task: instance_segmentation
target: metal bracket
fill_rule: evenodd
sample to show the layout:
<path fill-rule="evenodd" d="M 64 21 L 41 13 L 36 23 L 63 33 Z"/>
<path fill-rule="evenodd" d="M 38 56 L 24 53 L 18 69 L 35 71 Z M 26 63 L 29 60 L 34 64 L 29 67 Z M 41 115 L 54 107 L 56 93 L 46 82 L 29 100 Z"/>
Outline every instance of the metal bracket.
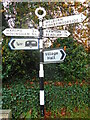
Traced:
<path fill-rule="evenodd" d="M 39 29 L 40 34 L 39 37 L 42 38 L 43 36 L 43 28 L 41 26 Z"/>

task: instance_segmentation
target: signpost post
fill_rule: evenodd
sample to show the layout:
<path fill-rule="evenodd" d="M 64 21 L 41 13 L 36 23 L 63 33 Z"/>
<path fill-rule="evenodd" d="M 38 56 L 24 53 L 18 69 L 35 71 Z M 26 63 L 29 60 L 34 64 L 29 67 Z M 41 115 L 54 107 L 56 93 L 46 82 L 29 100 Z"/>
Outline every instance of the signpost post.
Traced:
<path fill-rule="evenodd" d="M 39 20 L 39 30 L 37 29 L 31 28 L 33 29 L 19 29 L 13 28 L 15 29 L 8 28 L 3 31 L 3 33 L 7 36 L 24 36 L 35 37 L 33 38 L 12 38 L 9 43 L 10 48 L 13 50 L 34 50 L 39 48 L 40 50 L 40 68 L 39 72 L 40 84 L 40 104 L 41 116 L 44 116 L 44 73 L 43 64 L 52 63 L 62 62 L 65 59 L 66 55 L 66 54 L 63 49 L 59 49 L 47 50 L 43 51 L 44 48 L 43 45 L 44 40 L 43 37 L 61 37 L 67 37 L 71 34 L 66 30 L 58 30 L 44 29 L 42 28 L 46 28 L 58 26 L 69 24 L 82 22 L 82 21 L 87 17 L 82 14 L 69 16 L 60 18 L 52 19 L 43 21 L 43 18 L 46 14 L 46 12 L 44 8 L 40 7 L 35 10 L 35 14 L 36 14 Z M 42 13 L 40 16 L 39 11 L 42 11 Z M 48 46 L 52 45 L 51 44 L 50 41 Z"/>
<path fill-rule="evenodd" d="M 40 34 L 39 34 L 40 48 L 40 68 L 39 72 L 40 84 L 40 104 L 41 116 L 44 116 L 44 75 L 43 62 L 43 38 L 42 40 L 43 34 L 43 30 L 42 25 L 43 21 L 42 23 L 43 18 L 46 14 L 46 12 L 44 8 L 43 8 L 40 7 L 36 9 L 35 13 L 38 17 L 39 21 L 39 28 Z M 38 12 L 40 11 L 39 10 L 43 11 L 43 14 L 41 15 L 40 16 Z"/>

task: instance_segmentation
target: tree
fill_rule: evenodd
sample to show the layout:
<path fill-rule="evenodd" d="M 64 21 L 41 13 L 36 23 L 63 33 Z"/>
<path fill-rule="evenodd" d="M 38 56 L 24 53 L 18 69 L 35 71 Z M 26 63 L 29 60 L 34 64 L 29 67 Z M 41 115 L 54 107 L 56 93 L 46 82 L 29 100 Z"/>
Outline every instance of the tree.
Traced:
<path fill-rule="evenodd" d="M 29 28 L 31 23 L 34 28 L 38 28 L 38 19 L 36 15 L 35 14 L 35 9 L 40 6 L 45 8 L 47 14 L 44 19 L 48 19 L 58 17 L 62 17 L 76 14 L 77 11 L 77 13 L 81 13 L 81 12 L 87 15 L 87 11 L 86 13 L 87 7 L 87 3 L 83 3 L 83 4 L 79 2 L 70 3 L 64 2 L 66 3 L 60 2 L 62 3 L 56 2 L 52 3 L 48 2 L 42 3 L 44 2 L 36 3 L 31 3 L 23 2 L 21 3 L 9 3 L 8 7 L 4 7 L 8 16 L 11 16 L 11 18 L 15 18 L 15 19 L 12 24 L 8 24 L 12 27 L 15 26 L 13 27 L 20 28 Z M 6 79 L 17 76 L 25 76 L 25 75 L 29 76 L 29 73 L 33 72 L 34 73 L 33 76 L 36 75 L 38 68 L 39 57 L 39 53 L 38 51 L 32 52 L 34 51 L 11 51 L 8 46 L 8 43 L 10 39 L 10 37 L 6 37 L 3 35 L 4 40 L 3 43 L 2 51 L 3 59 L 2 57 L 3 67 L 3 77 Z M 77 39 L 79 32 L 82 33 L 79 31 L 80 23 L 79 25 L 75 24 L 71 25 L 69 25 L 57 27 L 57 29 L 65 29 L 71 32 L 71 37 Z M 64 64 L 59 64 L 61 65 L 57 65 L 57 69 L 61 71 L 63 71 L 62 69 L 64 69 L 63 75 L 64 76 L 68 75 L 67 72 L 67 71 L 69 72 L 68 66 L 66 64 L 66 68 Z M 69 53 L 74 45 L 73 39 L 70 38 L 70 41 L 72 41 L 73 44 L 70 43 L 69 45 L 69 39 L 68 42 L 68 43 L 63 43 L 61 46 L 61 47 L 65 46 L 69 47 L 70 45 Z M 73 70 L 73 75 L 76 79 L 76 77 L 75 69 L 77 71 L 74 67 L 70 67 L 71 71 L 71 75 Z M 66 59 L 67 60 L 66 63 L 70 62 L 70 60 L 69 59 L 67 55 Z M 60 38 L 57 45 L 58 47 L 60 43 L 59 42 L 63 40 L 61 39 Z M 80 45 L 81 48 L 81 45 L 79 43 L 75 50 L 77 50 Z M 72 62 L 73 65 L 70 66 L 73 66 L 74 64 L 78 65 L 77 63 Z M 53 46 L 55 46 L 56 42 L 54 43 L 53 41 Z M 78 27 L 77 31 L 76 30 L 77 26 L 79 26 Z M 73 54 L 69 54 L 72 56 L 73 56 Z M 82 24 L 84 25 L 84 21 Z M 85 24 L 87 21 L 86 19 Z M 10 21 L 7 22 L 11 23 Z M 74 33 L 75 30 L 76 32 L 76 33 Z M 84 32 L 86 30 L 85 28 Z M 76 34 L 77 32 L 77 35 L 76 37 Z M 75 51 L 74 51 L 75 53 L 77 52 Z M 81 53 L 80 56 L 82 56 Z M 52 68 L 52 66 L 49 67 Z M 82 70 L 81 69 L 77 69 L 80 70 Z M 80 78 L 79 75 L 78 78 Z M 64 39 L 63 41 L 65 42 Z M 70 44 L 72 45 L 71 47 Z M 31 55 L 32 57 L 29 56 Z M 83 58 L 84 60 L 84 55 Z M 29 70 L 26 69 L 28 68 Z M 14 22 L 15 24 L 13 24 Z M 58 41 L 57 39 L 56 41 Z M 80 66 L 78 67 L 80 68 Z M 24 71 L 23 69 L 24 67 Z M 6 14 L 5 15 L 6 17 Z M 86 42 L 87 44 L 87 41 Z M 84 48 L 83 49 L 84 51 Z M 86 56 L 86 53 L 85 54 Z M 68 61 L 67 59 L 68 58 Z M 86 76 L 86 73 L 85 74 Z"/>

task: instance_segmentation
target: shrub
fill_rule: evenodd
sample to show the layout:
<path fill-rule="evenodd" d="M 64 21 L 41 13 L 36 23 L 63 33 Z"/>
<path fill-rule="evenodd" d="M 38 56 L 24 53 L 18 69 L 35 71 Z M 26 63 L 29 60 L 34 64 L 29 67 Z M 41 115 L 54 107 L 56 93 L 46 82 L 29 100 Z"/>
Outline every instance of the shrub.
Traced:
<path fill-rule="evenodd" d="M 57 39 L 58 40 L 54 43 L 53 48 L 57 48 L 56 47 L 59 43 L 61 47 L 58 47 L 58 49 L 60 48 L 64 48 L 66 47 L 65 53 L 66 51 L 66 56 L 65 60 L 61 63 L 49 64 L 45 65 L 45 77 L 47 81 L 47 79 L 51 80 L 50 79 L 52 80 L 55 79 L 53 80 L 67 81 L 84 80 L 82 79 L 87 80 L 88 80 L 89 76 L 88 67 L 88 52 L 87 54 L 83 46 L 77 43 L 77 41 L 74 41 L 73 38 L 68 38 L 60 39 L 61 38 Z"/>

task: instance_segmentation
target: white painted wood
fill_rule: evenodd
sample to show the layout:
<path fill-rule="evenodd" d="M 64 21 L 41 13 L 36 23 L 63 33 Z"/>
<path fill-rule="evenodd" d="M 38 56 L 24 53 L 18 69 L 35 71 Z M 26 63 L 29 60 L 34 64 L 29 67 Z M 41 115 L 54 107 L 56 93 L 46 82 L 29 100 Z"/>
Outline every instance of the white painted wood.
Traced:
<path fill-rule="evenodd" d="M 40 66 L 39 77 L 44 77 L 44 72 L 43 67 L 43 63 L 40 63 Z"/>
<path fill-rule="evenodd" d="M 47 20 L 43 21 L 43 28 L 53 27 L 58 26 L 69 24 L 75 23 L 79 23 L 84 21 L 86 17 L 86 16 L 81 13 L 81 14 L 69 16 L 58 18 Z"/>
<path fill-rule="evenodd" d="M 44 90 L 40 90 L 40 105 L 44 105 Z"/>
<path fill-rule="evenodd" d="M 39 44 L 38 39 L 33 39 L 29 38 L 23 39 L 25 38 L 12 38 L 9 43 L 10 48 L 13 50 L 35 50 L 39 49 Z"/>
<path fill-rule="evenodd" d="M 3 31 L 3 35 L 4 34 L 7 36 L 27 36 L 31 37 L 29 36 L 34 37 L 39 37 L 39 33 L 38 29 L 33 29 L 35 28 L 29 29 L 20 29 L 14 28 L 10 29 L 12 28 L 7 28 Z"/>
<path fill-rule="evenodd" d="M 63 49 L 55 49 L 53 50 L 46 50 L 43 52 L 44 56 L 44 63 L 54 63 L 61 62 L 65 59 L 66 55 L 66 54 Z"/>
<path fill-rule="evenodd" d="M 43 36 L 46 37 L 51 37 L 49 38 L 58 37 L 56 38 L 61 37 L 68 37 L 70 34 L 71 33 L 66 30 L 54 30 L 48 29 L 44 29 L 43 32 Z"/>

